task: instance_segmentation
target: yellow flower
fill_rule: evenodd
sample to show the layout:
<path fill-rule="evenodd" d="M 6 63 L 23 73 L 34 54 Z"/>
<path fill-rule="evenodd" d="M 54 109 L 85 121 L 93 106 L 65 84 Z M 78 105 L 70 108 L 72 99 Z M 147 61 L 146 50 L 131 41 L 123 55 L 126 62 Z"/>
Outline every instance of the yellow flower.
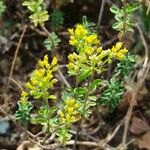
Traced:
<path fill-rule="evenodd" d="M 112 51 L 115 52 L 119 51 L 121 48 L 123 44 L 122 42 L 117 42 L 115 46 L 112 47 Z"/>
<path fill-rule="evenodd" d="M 75 37 L 71 37 L 69 41 L 70 45 L 75 46 L 79 43 L 78 42 L 76 38 Z"/>
<path fill-rule="evenodd" d="M 22 91 L 21 96 L 22 97 L 27 97 L 28 95 L 28 93 L 24 91 Z"/>
<path fill-rule="evenodd" d="M 58 111 L 59 119 L 61 122 L 61 123 L 70 124 L 75 122 L 79 119 L 78 115 L 78 111 L 77 111 L 79 107 L 79 105 L 74 98 L 70 98 L 70 99 L 64 101 L 64 105 L 65 104 L 62 111 L 58 110 L 60 111 Z"/>
<path fill-rule="evenodd" d="M 127 53 L 128 51 L 125 47 L 123 50 L 122 48 L 119 52 L 123 54 Z"/>
<path fill-rule="evenodd" d="M 68 29 L 69 34 L 73 36 L 74 36 L 74 30 L 72 29 Z"/>
<path fill-rule="evenodd" d="M 93 48 L 89 46 L 85 46 L 84 50 L 88 55 L 92 55 L 94 51 L 94 48 Z"/>
<path fill-rule="evenodd" d="M 122 60 L 124 58 L 124 54 L 123 54 L 119 52 L 120 53 L 117 53 L 116 57 L 118 58 L 116 59 Z"/>
<path fill-rule="evenodd" d="M 34 70 L 34 72 L 32 74 L 31 78 L 29 82 L 27 82 L 26 87 L 26 88 L 31 96 L 32 96 L 36 99 L 40 99 L 40 98 L 45 96 L 45 94 L 49 89 L 53 89 L 54 84 L 58 81 L 54 78 L 53 72 L 56 71 L 57 67 L 56 66 L 57 62 L 57 58 L 55 56 L 53 59 L 50 65 L 48 58 L 48 55 L 45 55 L 43 60 L 40 60 L 38 64 L 39 64 L 39 69 Z M 39 96 L 37 96 L 38 94 L 39 92 Z"/>
<path fill-rule="evenodd" d="M 65 116 L 63 112 L 59 110 L 58 110 L 57 114 L 62 118 Z"/>
<path fill-rule="evenodd" d="M 98 38 L 96 34 L 94 34 L 84 37 L 85 42 L 88 44 L 99 44 L 99 42 Z"/>
<path fill-rule="evenodd" d="M 117 42 L 115 46 L 113 46 L 110 52 L 109 56 L 110 58 L 115 57 L 120 60 L 123 60 L 125 55 L 128 51 L 126 48 L 122 48 L 123 44 L 123 42 Z"/>
<path fill-rule="evenodd" d="M 68 106 L 71 106 L 75 104 L 75 100 L 76 99 L 72 98 L 68 100 L 65 100 L 65 104 Z"/>
<path fill-rule="evenodd" d="M 86 28 L 84 28 L 84 26 L 80 24 L 79 23 L 76 27 L 75 32 L 75 36 L 78 37 L 82 37 L 86 36 L 86 35 L 88 32 Z"/>
<path fill-rule="evenodd" d="M 97 54 L 98 53 L 102 52 L 102 47 L 100 47 L 96 49 Z"/>
<path fill-rule="evenodd" d="M 24 91 L 22 91 L 20 101 L 24 103 L 25 102 L 28 100 L 28 93 Z"/>

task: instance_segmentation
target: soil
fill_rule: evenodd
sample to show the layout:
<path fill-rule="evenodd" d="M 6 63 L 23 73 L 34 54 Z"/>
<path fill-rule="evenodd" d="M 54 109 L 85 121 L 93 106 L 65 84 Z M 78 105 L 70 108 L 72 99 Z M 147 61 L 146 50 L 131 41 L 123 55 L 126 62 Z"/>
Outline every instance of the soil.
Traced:
<path fill-rule="evenodd" d="M 16 150 L 18 146 L 20 146 L 23 141 L 27 140 L 27 136 L 25 134 L 9 117 L 14 118 L 14 115 L 18 107 L 17 103 L 20 97 L 21 90 L 14 81 L 16 81 L 22 88 L 29 78 L 32 72 L 36 67 L 37 61 L 43 57 L 47 52 L 52 57 L 50 52 L 45 49 L 43 42 L 45 40 L 46 36 L 39 27 L 37 29 L 29 22 L 27 9 L 21 6 L 21 1 L 15 0 L 6 0 L 6 11 L 0 19 L 0 29 L 1 27 L 0 36 L 0 105 L 9 116 L 0 111 L 0 150 Z M 108 144 L 116 148 L 122 141 L 124 126 L 122 122 L 129 108 L 131 100 L 131 96 L 134 92 L 134 87 L 132 92 L 127 94 L 112 114 L 105 108 L 94 108 L 92 114 L 88 120 L 83 120 L 81 123 L 79 138 L 80 141 L 87 141 L 98 142 L 103 140 L 117 128 L 120 123 L 122 125 L 116 134 Z M 73 52 L 73 48 L 68 44 L 69 37 L 67 29 L 82 21 L 82 16 L 86 15 L 89 20 L 97 24 L 101 4 L 101 0 L 76 0 L 72 3 L 66 0 L 62 3 L 53 3 L 46 7 L 50 14 L 56 8 L 60 10 L 64 13 L 64 25 L 55 31 L 61 40 L 61 42 L 58 47 L 57 51 L 59 58 L 59 64 L 62 65 L 62 72 L 65 76 L 67 74 L 67 70 L 65 66 L 68 60 L 67 57 L 69 53 Z M 134 106 L 128 132 L 127 139 L 129 143 L 127 150 L 150 150 L 150 127 L 150 74 L 148 73 L 142 87 L 138 93 L 136 98 L 137 102 Z M 118 32 L 112 29 L 111 25 L 114 20 L 114 17 L 109 10 L 112 4 L 119 5 L 122 3 L 108 0 L 105 5 L 104 11 L 99 31 L 98 31 L 101 38 L 101 42 L 104 49 L 113 45 L 118 39 Z M 144 48 L 142 45 L 140 50 L 136 49 L 138 41 L 142 44 L 139 33 L 134 32 L 132 33 L 127 33 L 125 43 L 128 48 L 131 49 L 135 48 L 134 53 L 139 56 L 139 62 L 144 59 Z M 15 61 L 15 64 L 9 85 L 6 88 L 6 83 L 7 83 L 15 53 L 25 24 L 28 25 L 25 34 L 21 43 L 17 57 Z M 41 126 L 37 126 L 30 124 L 28 126 L 29 131 L 35 134 L 41 130 Z M 64 86 L 62 82 L 59 82 L 55 88 L 56 93 L 57 92 L 59 97 Z M 85 146 L 77 146 L 77 150 L 97 150 L 96 148 Z M 104 77 L 110 78 L 116 64 L 114 63 Z M 49 31 L 52 31 L 50 22 L 46 22 L 46 26 Z M 74 78 L 66 77 L 70 83 L 74 84 Z M 145 33 L 144 34 L 147 41 L 147 46 L 150 47 L 149 40 Z M 78 127 L 78 122 L 72 128 L 76 131 Z M 131 87 L 137 86 L 137 81 L 135 81 Z M 72 149 L 72 145 L 63 149 Z M 22 150 L 29 149 L 24 147 Z M 139 71 L 140 69 L 135 69 L 135 71 Z M 113 150 L 109 148 L 105 150 Z M 73 137 L 75 139 L 75 132 Z M 129 83 L 128 81 L 126 87 Z"/>

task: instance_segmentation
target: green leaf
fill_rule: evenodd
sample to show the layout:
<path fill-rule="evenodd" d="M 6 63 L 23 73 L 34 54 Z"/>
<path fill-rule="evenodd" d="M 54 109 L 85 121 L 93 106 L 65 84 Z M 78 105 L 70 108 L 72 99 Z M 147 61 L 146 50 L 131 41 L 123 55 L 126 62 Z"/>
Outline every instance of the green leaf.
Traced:
<path fill-rule="evenodd" d="M 58 38 L 58 36 L 53 32 L 50 34 L 51 38 L 49 38 L 44 41 L 44 46 L 45 44 L 46 49 L 50 51 L 52 49 L 53 43 L 55 47 L 59 45 L 57 44 L 59 44 L 61 40 Z"/>
<path fill-rule="evenodd" d="M 61 26 L 62 24 L 63 26 L 64 16 L 64 15 L 62 11 L 58 10 L 54 10 L 52 14 L 51 15 L 51 21 L 53 26 L 57 28 Z"/>
<path fill-rule="evenodd" d="M 91 83 L 90 88 L 91 90 L 95 91 L 96 90 L 98 86 L 102 84 L 102 80 L 100 79 L 96 79 Z"/>
<path fill-rule="evenodd" d="M 56 131 L 56 134 L 58 137 L 59 142 L 63 143 L 62 144 L 71 139 L 72 135 L 70 134 L 68 129 L 64 127 L 61 128 Z"/>
<path fill-rule="evenodd" d="M 119 13 L 120 9 L 118 7 L 114 6 L 113 5 L 110 9 L 111 12 L 116 14 Z"/>
<path fill-rule="evenodd" d="M 31 12 L 36 13 L 37 11 L 41 11 L 42 9 L 43 8 L 39 5 L 38 4 L 37 2 L 33 1 L 25 1 L 21 4 L 24 6 L 28 6 L 27 7 Z"/>
<path fill-rule="evenodd" d="M 43 93 L 41 92 L 34 92 L 33 97 L 35 99 L 40 99 L 42 97 Z M 32 95 L 32 94 L 31 93 L 31 95 Z"/>
<path fill-rule="evenodd" d="M 79 97 L 81 97 L 85 95 L 87 91 L 87 88 L 85 87 L 79 87 L 74 89 L 75 94 Z"/>
<path fill-rule="evenodd" d="M 5 12 L 6 8 L 6 6 L 3 1 L 0 0 L 0 16 Z"/>
<path fill-rule="evenodd" d="M 47 11 L 43 10 L 39 11 L 29 16 L 29 18 L 30 18 L 32 23 L 34 23 L 35 27 L 39 24 L 42 24 L 49 19 L 49 16 Z"/>
<path fill-rule="evenodd" d="M 19 101 L 18 103 L 18 107 L 19 107 L 15 114 L 16 118 L 16 120 L 18 120 L 21 124 L 25 126 L 29 123 L 30 119 L 31 118 L 30 113 L 33 107 L 32 103 L 28 101 Z"/>
<path fill-rule="evenodd" d="M 89 96 L 88 99 L 94 101 L 98 100 L 97 99 L 96 96 Z"/>
<path fill-rule="evenodd" d="M 55 106 L 51 107 L 49 110 L 49 114 L 51 117 L 56 113 L 57 109 L 57 107 Z"/>
<path fill-rule="evenodd" d="M 113 24 L 112 27 L 112 28 L 118 30 L 116 31 L 121 31 L 123 27 L 123 22 L 117 22 Z"/>
<path fill-rule="evenodd" d="M 38 116 L 34 119 L 32 119 L 32 122 L 37 124 L 41 124 L 43 127 L 43 131 L 47 132 L 48 130 L 48 124 L 49 126 L 49 130 L 52 131 L 54 127 L 55 128 L 58 124 L 58 119 L 54 116 L 56 113 L 57 109 L 58 108 L 54 106 L 54 107 L 49 108 L 51 109 L 45 108 L 41 108 L 38 112 Z"/>
<path fill-rule="evenodd" d="M 57 97 L 54 95 L 49 95 L 49 97 L 47 98 L 54 100 L 56 100 Z"/>
<path fill-rule="evenodd" d="M 91 68 L 85 68 L 84 70 L 79 77 L 79 82 L 83 81 L 84 80 L 91 75 L 92 71 L 91 72 Z"/>
<path fill-rule="evenodd" d="M 133 2 L 135 3 L 129 4 L 127 5 L 126 8 L 127 13 L 132 13 L 136 10 L 142 6 L 137 2 Z"/>
<path fill-rule="evenodd" d="M 109 106 L 109 110 L 112 112 L 115 109 L 122 98 L 125 90 L 121 82 L 117 81 L 116 79 L 112 78 L 110 81 L 109 85 L 108 83 L 108 88 L 102 93 L 100 98 L 99 101 L 101 105 L 105 105 Z"/>

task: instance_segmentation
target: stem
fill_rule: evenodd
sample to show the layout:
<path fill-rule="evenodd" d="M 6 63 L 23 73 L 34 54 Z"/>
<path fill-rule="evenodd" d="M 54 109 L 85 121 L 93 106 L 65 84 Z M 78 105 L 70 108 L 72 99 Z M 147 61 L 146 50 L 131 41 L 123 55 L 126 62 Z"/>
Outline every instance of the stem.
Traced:
<path fill-rule="evenodd" d="M 50 40 L 51 40 L 52 46 L 55 52 L 56 48 L 56 47 L 54 43 L 53 38 L 52 38 L 50 33 L 49 32 L 42 23 L 41 26 L 41 27 L 43 30 L 47 35 Z"/>
<path fill-rule="evenodd" d="M 20 38 L 16 49 L 15 52 L 13 60 L 10 71 L 7 83 L 6 84 L 6 92 L 8 88 L 9 86 L 11 76 L 12 78 L 14 68 L 15 66 L 16 61 L 17 57 L 21 44 L 22 41 L 27 28 L 27 25 L 24 26 L 24 27 Z"/>
<path fill-rule="evenodd" d="M 97 29 L 101 28 L 100 27 L 101 22 L 104 9 L 106 0 L 102 0 L 101 6 L 100 9 L 98 21 L 97 25 Z"/>
<path fill-rule="evenodd" d="M 84 106 L 83 106 L 83 111 L 85 115 L 85 108 L 86 108 L 86 105 L 90 91 L 90 86 L 93 79 L 94 78 L 95 71 L 93 70 L 92 72 L 93 72 L 92 75 L 90 76 L 90 79 L 88 80 L 88 85 L 87 86 L 88 86 L 88 89 L 86 95 L 85 95 L 85 99 L 84 99 Z M 81 120 L 79 121 L 78 128 L 77 128 L 77 133 L 75 138 L 75 141 L 73 146 L 73 150 L 75 150 L 76 149 L 77 141 L 79 135 L 80 127 L 81 126 Z M 78 82 L 77 82 L 76 87 L 78 85 Z M 81 119 L 83 119 L 83 115 Z M 77 81 L 78 81 L 78 80 Z"/>
<path fill-rule="evenodd" d="M 94 77 L 95 72 L 93 70 L 93 74 L 91 75 L 89 80 L 88 81 L 88 86 L 87 84 L 88 88 L 87 93 L 86 92 L 85 99 L 83 109 L 84 114 L 85 114 L 86 102 L 87 104 L 89 94 L 90 92 L 90 86 L 92 81 Z"/>
<path fill-rule="evenodd" d="M 47 114 L 48 112 L 47 121 L 47 127 L 48 133 L 50 128 L 49 122 L 50 118 L 49 112 L 50 106 L 49 105 L 48 98 L 46 98 L 47 108 Z"/>
<path fill-rule="evenodd" d="M 123 0 L 123 9 L 124 13 L 123 20 L 123 27 L 121 32 L 120 33 L 119 37 L 120 41 L 123 41 L 123 35 L 125 34 L 126 26 L 126 20 L 127 16 L 126 7 L 127 3 L 126 0 Z"/>

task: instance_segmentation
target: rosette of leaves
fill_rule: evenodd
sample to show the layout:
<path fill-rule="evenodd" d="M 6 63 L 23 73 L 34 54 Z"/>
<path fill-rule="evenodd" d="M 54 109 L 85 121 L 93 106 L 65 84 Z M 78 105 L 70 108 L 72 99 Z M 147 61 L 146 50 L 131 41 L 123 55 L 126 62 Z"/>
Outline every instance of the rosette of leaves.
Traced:
<path fill-rule="evenodd" d="M 29 123 L 31 118 L 30 114 L 33 107 L 31 102 L 29 101 L 19 101 L 18 104 L 18 108 L 19 108 L 16 112 L 16 120 L 18 120 L 21 124 L 25 126 Z"/>
<path fill-rule="evenodd" d="M 22 4 L 22 5 L 27 7 L 30 12 L 33 13 L 28 17 L 30 18 L 32 23 L 36 26 L 39 25 L 43 25 L 45 21 L 47 21 L 49 18 L 48 11 L 42 9 L 42 6 L 43 0 L 24 0 Z"/>
<path fill-rule="evenodd" d="M 118 62 L 116 69 L 115 67 L 114 75 L 112 76 L 119 77 L 121 79 L 126 80 L 128 77 L 130 72 L 133 71 L 135 62 L 135 55 L 130 54 L 132 53 L 127 53 L 129 54 L 126 54 L 125 58 L 119 63 Z"/>
<path fill-rule="evenodd" d="M 52 25 L 54 28 L 58 28 L 63 25 L 64 17 L 64 15 L 62 11 L 58 10 L 54 10 L 52 14 L 51 15 L 51 21 Z"/>
<path fill-rule="evenodd" d="M 114 109 L 115 109 L 120 101 L 123 97 L 123 95 L 125 90 L 121 82 L 117 81 L 116 79 L 112 78 L 108 84 L 108 86 L 106 90 L 102 93 L 99 100 L 100 104 L 104 106 L 108 106 L 111 113 Z"/>
<path fill-rule="evenodd" d="M 56 116 L 55 116 L 57 109 L 58 108 L 54 106 L 48 109 L 43 107 L 44 108 L 40 108 L 37 114 L 37 117 L 36 118 L 32 118 L 31 121 L 33 124 L 40 124 L 44 127 L 41 129 L 45 132 L 53 132 L 56 128 L 58 125 L 58 120 Z"/>
<path fill-rule="evenodd" d="M 133 21 L 133 17 L 132 19 L 133 14 L 140 6 L 138 2 L 134 2 L 130 3 L 124 3 L 125 5 L 121 8 L 116 7 L 118 6 L 112 6 L 110 9 L 111 12 L 115 14 L 115 18 L 116 22 L 112 25 L 112 28 L 118 31 L 120 31 L 121 35 L 123 35 L 128 31 L 133 31 L 133 28 L 135 24 Z"/>
<path fill-rule="evenodd" d="M 30 121 L 31 117 L 30 114 L 33 107 L 32 103 L 29 101 L 28 100 L 28 93 L 27 93 L 23 91 L 21 95 L 20 101 L 18 103 L 18 109 L 15 114 L 16 118 L 16 120 L 18 120 L 22 125 L 27 126 L 27 125 Z"/>
<path fill-rule="evenodd" d="M 117 67 L 116 67 L 112 77 L 110 80 L 109 84 L 108 82 L 108 87 L 102 94 L 100 98 L 100 104 L 109 106 L 109 110 L 112 112 L 115 109 L 122 98 L 125 91 L 125 89 L 123 85 L 123 81 L 124 83 L 127 79 L 131 71 L 133 71 L 134 66 L 135 62 L 135 56 L 130 53 L 126 54 L 124 59 L 119 63 L 117 65 Z"/>
<path fill-rule="evenodd" d="M 70 135 L 68 128 L 62 126 L 61 128 L 57 130 L 56 134 L 58 137 L 58 141 L 62 143 L 63 144 L 65 144 L 65 142 L 71 139 L 72 135 L 71 133 Z"/>

